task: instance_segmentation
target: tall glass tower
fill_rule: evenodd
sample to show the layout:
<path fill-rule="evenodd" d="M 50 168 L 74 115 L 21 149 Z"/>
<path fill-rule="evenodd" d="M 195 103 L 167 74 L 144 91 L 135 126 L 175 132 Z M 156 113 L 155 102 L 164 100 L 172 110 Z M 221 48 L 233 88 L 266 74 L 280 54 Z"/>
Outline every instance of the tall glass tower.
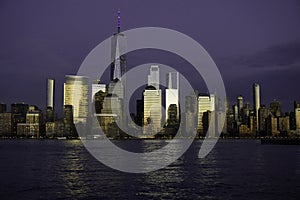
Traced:
<path fill-rule="evenodd" d="M 125 125 L 127 121 L 126 112 L 126 99 L 125 101 L 126 92 L 125 94 L 126 79 L 125 75 L 126 71 L 126 56 L 124 52 L 126 51 L 126 38 L 124 34 L 120 32 L 121 26 L 120 15 L 120 11 L 118 11 L 117 18 L 117 32 L 112 36 L 111 43 L 111 56 L 112 64 L 111 62 L 110 82 L 108 87 L 108 91 L 107 91 L 110 96 L 107 96 L 106 99 L 107 101 L 112 102 L 116 100 L 115 98 L 118 98 L 117 102 L 120 102 L 120 106 L 116 104 L 111 103 L 111 110 L 115 110 L 119 109 L 119 113 L 117 117 L 118 119 L 118 123 L 119 127 Z"/>
<path fill-rule="evenodd" d="M 46 104 L 47 108 L 51 108 L 54 109 L 54 105 L 55 91 L 55 80 L 53 79 L 47 79 L 47 106 Z"/>
<path fill-rule="evenodd" d="M 144 115 L 143 117 L 144 125 L 144 137 L 154 137 L 154 134 L 158 133 L 161 129 L 162 112 L 161 108 L 162 96 L 161 91 L 159 88 L 159 67 L 155 65 L 150 67 L 150 73 L 148 76 L 148 85 L 145 89 L 143 93 Z"/>
<path fill-rule="evenodd" d="M 260 87 L 258 83 L 254 83 L 253 86 L 253 101 L 254 105 L 255 119 L 255 130 L 258 131 L 259 129 L 259 117 L 258 119 L 259 115 L 260 101 L 261 96 L 260 98 Z"/>
<path fill-rule="evenodd" d="M 116 33 L 112 36 L 111 43 L 111 61 L 112 59 L 111 68 L 111 72 L 110 77 L 111 75 L 111 81 L 113 81 L 118 82 L 116 81 L 121 81 L 122 77 L 126 72 L 126 56 L 124 53 L 126 49 L 126 38 L 124 34 L 120 32 L 120 11 L 118 11 L 117 22 L 117 33 Z"/>
<path fill-rule="evenodd" d="M 166 122 L 168 118 L 168 110 L 171 104 L 175 104 L 177 107 L 177 114 L 176 118 L 179 119 L 179 73 L 177 72 L 169 72 L 166 77 L 167 81 L 166 96 Z"/>
<path fill-rule="evenodd" d="M 82 76 L 80 76 L 66 75 L 66 81 L 64 84 L 64 106 L 68 105 L 72 105 L 73 107 L 73 114 L 74 122 L 75 124 L 80 122 L 85 123 L 88 115 L 88 108 L 89 98 L 88 94 L 89 90 L 89 81 L 88 77 Z"/>
<path fill-rule="evenodd" d="M 152 65 L 150 68 L 150 74 L 148 76 L 148 86 L 152 86 L 155 87 L 156 90 L 159 90 L 159 66 L 155 65 Z"/>

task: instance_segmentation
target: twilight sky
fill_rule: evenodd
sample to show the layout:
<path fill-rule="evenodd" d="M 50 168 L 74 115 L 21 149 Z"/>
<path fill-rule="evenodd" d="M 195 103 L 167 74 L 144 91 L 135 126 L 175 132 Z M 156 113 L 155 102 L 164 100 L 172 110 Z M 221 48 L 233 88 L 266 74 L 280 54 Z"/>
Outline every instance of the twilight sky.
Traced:
<path fill-rule="evenodd" d="M 216 63 L 223 77 L 227 93 L 233 103 L 240 93 L 252 106 L 252 83 L 257 82 L 261 85 L 262 103 L 266 104 L 275 98 L 282 102 L 284 110 L 291 110 L 293 100 L 300 100 L 300 1 L 296 0 L 226 0 L 222 1 L 212 0 L 195 0 L 191 1 L 173 0 L 157 0 L 147 1 L 133 0 L 129 1 L 67 0 L 54 0 L 50 1 L 38 0 L 0 0 L 0 7 L 0 102 L 9 103 L 23 101 L 29 104 L 35 104 L 44 110 L 46 95 L 46 78 L 56 78 L 56 109 L 61 111 L 62 101 L 62 90 L 65 74 L 75 74 L 83 60 L 93 48 L 116 31 L 116 12 L 120 8 L 122 21 L 122 30 L 150 26 L 170 28 L 188 35 L 200 43 L 208 52 Z M 142 53 L 137 56 L 128 56 L 128 62 L 133 64 L 146 61 L 162 61 L 182 71 L 186 70 L 182 63 L 177 63 L 175 59 L 168 59 L 168 56 L 153 60 L 149 53 Z M 197 81 L 191 75 L 191 81 L 197 85 Z"/>

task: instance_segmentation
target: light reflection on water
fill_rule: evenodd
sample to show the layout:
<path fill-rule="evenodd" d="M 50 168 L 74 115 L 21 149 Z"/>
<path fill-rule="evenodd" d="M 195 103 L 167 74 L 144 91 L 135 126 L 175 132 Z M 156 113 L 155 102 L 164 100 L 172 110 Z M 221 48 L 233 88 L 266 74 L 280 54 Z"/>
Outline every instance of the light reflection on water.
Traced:
<path fill-rule="evenodd" d="M 86 151 L 80 141 L 36 140 L 0 140 L 0 199 L 47 199 L 84 199 L 88 198 L 105 199 L 226 199 L 288 199 L 297 198 L 300 190 L 299 180 L 300 176 L 300 146 L 261 145 L 257 140 L 220 140 L 214 150 L 205 159 L 198 159 L 198 152 L 201 144 L 200 140 L 195 141 L 189 150 L 180 159 L 163 169 L 145 174 L 128 174 L 111 169 L 98 162 Z M 138 152 L 151 151 L 165 145 L 167 141 L 116 141 L 120 147 Z"/>

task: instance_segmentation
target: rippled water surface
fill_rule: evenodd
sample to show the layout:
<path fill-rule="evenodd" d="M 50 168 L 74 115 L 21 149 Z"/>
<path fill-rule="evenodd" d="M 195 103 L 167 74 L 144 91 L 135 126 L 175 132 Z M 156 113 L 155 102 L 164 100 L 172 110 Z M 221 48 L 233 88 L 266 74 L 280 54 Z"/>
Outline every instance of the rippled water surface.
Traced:
<path fill-rule="evenodd" d="M 88 153 L 79 140 L 0 140 L 0 199 L 296 199 L 300 197 L 300 146 L 261 145 L 259 140 L 220 140 L 212 152 L 203 159 L 196 158 L 201 144 L 201 140 L 196 140 L 187 152 L 179 159 L 169 166 L 161 170 L 145 174 L 131 174 L 117 171 L 109 168 L 99 162 Z M 166 144 L 162 141 L 149 141 L 130 140 L 114 142 L 120 147 L 137 152 L 143 150 L 150 151 Z"/>

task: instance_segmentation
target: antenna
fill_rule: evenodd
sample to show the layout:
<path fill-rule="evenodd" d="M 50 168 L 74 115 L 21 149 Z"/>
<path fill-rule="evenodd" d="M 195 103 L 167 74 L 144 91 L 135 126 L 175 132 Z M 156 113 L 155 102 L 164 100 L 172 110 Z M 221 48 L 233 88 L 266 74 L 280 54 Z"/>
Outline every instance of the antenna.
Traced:
<path fill-rule="evenodd" d="M 117 21 L 118 19 L 117 24 L 118 32 L 116 33 L 120 33 L 120 24 L 121 26 L 120 22 L 121 24 L 120 19 L 120 8 L 117 13 Z"/>

